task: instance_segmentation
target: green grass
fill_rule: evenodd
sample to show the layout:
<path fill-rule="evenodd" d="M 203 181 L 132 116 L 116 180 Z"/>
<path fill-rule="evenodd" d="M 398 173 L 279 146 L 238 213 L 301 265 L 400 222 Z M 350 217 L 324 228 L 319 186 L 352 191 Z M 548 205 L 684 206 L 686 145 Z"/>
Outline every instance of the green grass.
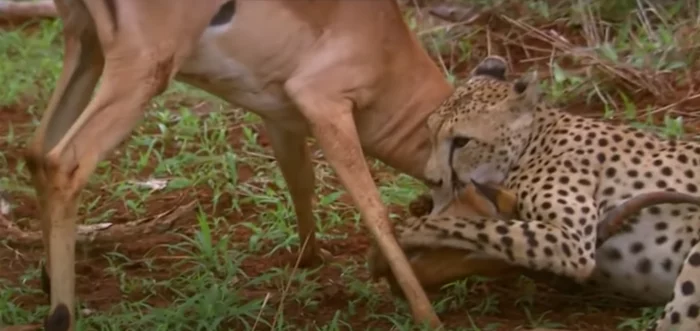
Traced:
<path fill-rule="evenodd" d="M 263 270 L 250 265 L 267 261 L 293 261 L 288 256 L 300 246 L 286 185 L 269 149 L 261 145 L 263 134 L 258 116 L 234 108 L 211 96 L 175 82 L 168 91 L 151 102 L 145 119 L 110 159 L 101 163 L 84 192 L 80 212 L 84 223 L 121 222 L 152 217 L 187 201 L 198 201 L 189 221 L 167 240 L 157 242 L 144 254 L 135 254 L 126 242 L 106 252 L 78 251 L 79 273 L 94 264 L 103 278 L 94 280 L 95 291 L 81 291 L 78 330 L 224 330 L 235 326 L 240 330 L 348 330 L 363 325 L 369 330 L 407 330 L 414 328 L 405 302 L 391 298 L 384 287 L 368 281 L 362 256 L 334 262 L 320 268 L 295 270 L 292 265 L 268 263 Z M 684 75 L 696 58 L 696 40 L 678 40 L 677 33 L 698 13 L 672 5 L 656 10 L 654 20 L 666 22 L 645 29 L 643 16 L 634 16 L 636 8 L 622 5 L 623 1 L 600 1 L 584 7 L 579 1 L 561 2 L 531 0 L 526 3 L 529 15 L 512 18 L 528 25 L 469 26 L 466 30 L 437 28 L 424 33 L 414 13 L 407 11 L 409 21 L 431 52 L 440 51 L 446 76 L 455 81 L 464 76 L 467 69 L 484 55 L 486 30 L 494 43 L 501 43 L 515 52 L 518 36 L 538 30 L 547 22 L 559 22 L 570 30 L 568 37 L 581 35 L 582 27 L 604 26 L 592 18 L 599 17 L 611 34 L 588 34 L 582 41 L 589 42 L 601 36 L 601 43 L 586 45 L 584 56 L 573 60 L 561 45 L 539 53 L 533 49 L 521 59 L 532 59 L 532 65 L 550 73 L 546 86 L 549 95 L 559 102 L 585 102 L 599 108 L 599 116 L 626 121 L 669 135 L 683 135 L 688 124 L 677 106 L 654 114 L 654 109 L 674 104 L 678 99 L 638 104 L 635 99 L 669 91 Z M 0 123 L 0 188 L 11 195 L 16 208 L 14 221 L 26 228 L 37 227 L 32 211 L 33 192 L 25 165 L 18 153 L 37 126 L 61 68 L 60 22 L 43 21 L 35 28 L 7 30 L 0 33 L 0 112 L 12 112 L 13 123 Z M 575 313 L 564 317 L 538 305 L 547 300 L 546 294 L 535 294 L 533 285 L 524 278 L 515 290 L 505 290 L 477 277 L 447 285 L 447 292 L 433 302 L 437 312 L 460 319 L 458 330 L 501 330 L 519 326 L 563 327 L 581 317 Z M 0 264 L 15 269 L 15 279 L 0 279 L 0 324 L 39 323 L 48 311 L 39 285 L 38 250 L 14 249 L 0 242 Z M 333 246 L 362 236 L 348 229 L 362 230 L 356 208 L 343 199 L 344 192 L 327 163 L 320 157 L 313 159 L 317 176 L 317 222 L 319 239 Z M 372 160 L 372 166 L 383 173 L 380 190 L 385 203 L 404 206 L 423 189 L 414 179 L 391 172 Z M 640 330 L 659 313 L 657 306 L 643 309 L 614 310 L 611 326 L 623 330 Z M 508 22 L 507 10 L 498 11 L 493 1 L 482 2 L 501 23 Z M 639 86 L 623 85 L 625 74 L 640 73 Z M 585 307 L 580 313 L 605 314 L 601 309 Z M 515 321 L 498 317 L 506 311 L 521 318 Z M 103 281 L 111 297 L 99 298 Z M 587 59 L 594 62 L 589 71 L 579 71 Z M 651 114 L 662 115 L 661 122 Z"/>

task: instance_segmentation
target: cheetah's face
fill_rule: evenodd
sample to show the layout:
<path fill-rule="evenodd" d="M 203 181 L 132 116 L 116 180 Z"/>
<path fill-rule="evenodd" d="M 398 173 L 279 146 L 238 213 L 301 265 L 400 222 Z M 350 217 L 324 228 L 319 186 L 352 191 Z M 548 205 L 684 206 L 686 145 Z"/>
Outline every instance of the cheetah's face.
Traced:
<path fill-rule="evenodd" d="M 532 129 L 534 121 L 534 111 L 539 101 L 540 93 L 533 75 L 526 76 L 513 82 L 505 81 L 506 62 L 498 57 L 487 57 L 474 70 L 466 83 L 456 89 L 457 99 L 450 100 L 452 104 L 446 104 L 428 119 L 428 125 L 431 132 L 433 146 L 426 170 L 426 177 L 442 185 L 434 190 L 435 209 L 439 209 L 439 205 L 448 204 L 450 199 L 454 198 L 454 192 L 470 181 L 485 184 L 500 184 L 505 180 L 508 170 L 517 159 L 525 145 Z"/>

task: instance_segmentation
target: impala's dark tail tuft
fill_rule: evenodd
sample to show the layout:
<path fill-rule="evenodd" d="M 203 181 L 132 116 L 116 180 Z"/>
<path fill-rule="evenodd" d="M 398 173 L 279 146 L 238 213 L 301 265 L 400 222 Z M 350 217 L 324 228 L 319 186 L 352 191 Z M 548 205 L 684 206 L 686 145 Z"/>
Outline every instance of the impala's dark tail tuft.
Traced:
<path fill-rule="evenodd" d="M 598 242 L 600 244 L 608 238 L 618 233 L 626 223 L 628 218 L 645 208 L 655 205 L 662 204 L 675 204 L 686 203 L 700 206 L 700 197 L 678 192 L 666 191 L 651 192 L 643 193 L 633 197 L 609 211 L 605 217 L 600 223 L 598 229 Z"/>

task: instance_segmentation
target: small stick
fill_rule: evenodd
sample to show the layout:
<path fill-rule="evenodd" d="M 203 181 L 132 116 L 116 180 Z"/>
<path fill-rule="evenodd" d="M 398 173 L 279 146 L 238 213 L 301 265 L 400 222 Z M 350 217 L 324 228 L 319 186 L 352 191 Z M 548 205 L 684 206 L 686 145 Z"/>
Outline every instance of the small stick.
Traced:
<path fill-rule="evenodd" d="M 194 209 L 196 201 L 192 201 L 151 218 L 143 219 L 120 224 L 102 223 L 104 224 L 78 226 L 76 243 L 82 245 L 86 244 L 95 245 L 106 244 L 125 241 L 131 239 L 163 232 L 169 230 L 175 222 L 186 214 Z M 43 244 L 41 231 L 24 231 L 4 216 L 0 215 L 0 240 L 6 240 L 10 246 L 14 246 L 35 247 Z"/>
<path fill-rule="evenodd" d="M 50 0 L 27 2 L 5 1 L 0 1 L 0 18 L 55 18 L 59 16 L 55 6 L 54 2 Z"/>

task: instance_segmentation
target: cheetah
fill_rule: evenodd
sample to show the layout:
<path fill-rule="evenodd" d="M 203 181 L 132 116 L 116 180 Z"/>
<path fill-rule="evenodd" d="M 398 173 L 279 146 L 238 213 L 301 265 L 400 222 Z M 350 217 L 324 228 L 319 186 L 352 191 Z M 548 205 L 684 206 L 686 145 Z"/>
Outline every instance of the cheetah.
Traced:
<path fill-rule="evenodd" d="M 455 190 L 470 182 L 501 184 L 516 193 L 519 218 L 507 220 L 466 217 L 421 217 L 395 231 L 402 247 L 449 247 L 465 249 L 486 257 L 497 258 L 529 269 L 546 271 L 570 278 L 581 284 L 591 284 L 651 304 L 667 303 L 663 313 L 649 330 L 700 330 L 700 207 L 690 204 L 657 204 L 634 213 L 616 235 L 597 230 L 605 215 L 637 195 L 657 191 L 676 193 L 691 196 L 698 193 L 700 182 L 700 143 L 661 137 L 626 125 L 616 125 L 567 113 L 543 101 L 535 74 L 528 74 L 512 81 L 506 80 L 507 66 L 504 59 L 491 55 L 477 65 L 468 78 L 442 106 L 427 119 L 434 147 L 425 174 L 437 185 L 432 194 L 436 210 L 447 204 Z"/>
<path fill-rule="evenodd" d="M 474 275 L 496 278 L 523 275 L 542 281 L 560 289 L 568 290 L 571 283 L 566 280 L 546 272 L 539 272 L 515 266 L 505 261 L 482 256 L 475 256 L 473 251 L 450 247 L 428 247 L 422 246 L 408 247 L 403 248 L 413 270 L 422 286 L 428 293 L 441 288 L 445 284 Z M 407 219 L 399 219 L 400 224 L 394 224 L 395 235 L 401 236 L 404 231 L 411 231 L 413 226 L 420 226 L 425 220 L 419 218 L 432 214 L 428 217 L 446 216 L 449 221 L 450 216 L 467 217 L 497 218 L 503 220 L 517 217 L 516 198 L 514 193 L 502 187 L 491 185 L 481 185 L 472 181 L 456 192 L 456 197 L 440 210 L 433 210 L 434 203 L 431 195 L 423 194 L 410 202 L 408 208 L 411 217 Z M 636 195 L 613 209 L 599 222 L 598 234 L 608 237 L 618 232 L 628 218 L 644 208 L 663 203 L 690 203 L 700 206 L 700 198 L 677 192 L 657 191 Z M 368 269 L 373 280 L 386 279 L 391 291 L 395 296 L 403 297 L 403 293 L 384 258 L 375 243 L 368 251 Z"/>

